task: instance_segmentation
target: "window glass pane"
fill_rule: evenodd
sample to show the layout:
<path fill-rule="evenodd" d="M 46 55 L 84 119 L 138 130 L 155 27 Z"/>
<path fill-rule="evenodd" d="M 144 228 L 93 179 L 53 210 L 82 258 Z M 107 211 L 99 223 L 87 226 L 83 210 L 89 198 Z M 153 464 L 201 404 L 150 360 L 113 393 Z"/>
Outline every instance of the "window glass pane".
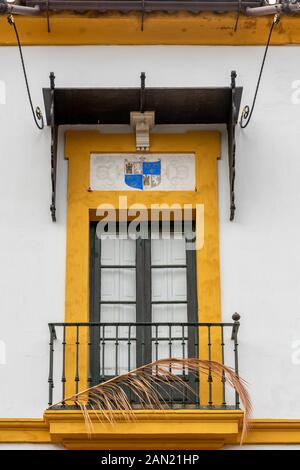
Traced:
<path fill-rule="evenodd" d="M 155 323 L 162 323 L 166 322 L 175 323 L 182 323 L 187 322 L 187 304 L 164 304 L 158 305 L 154 304 L 152 307 L 152 321 Z M 174 330 L 175 332 L 176 327 L 175 325 Z"/>
<path fill-rule="evenodd" d="M 186 253 L 185 240 L 184 238 L 178 239 L 172 235 L 170 239 L 165 239 L 151 240 L 151 261 L 152 265 L 170 265 L 177 264 L 186 265 Z"/>
<path fill-rule="evenodd" d="M 101 270 L 101 301 L 135 301 L 136 297 L 136 270 L 129 268 L 106 268 Z"/>
<path fill-rule="evenodd" d="M 101 265 L 131 265 L 135 266 L 136 250 L 136 241 L 128 239 L 130 240 L 115 238 L 117 239 L 107 239 L 101 240 Z"/>
<path fill-rule="evenodd" d="M 100 308 L 100 322 L 107 323 L 136 322 L 136 309 L 135 305 L 115 305 L 111 304 L 107 305 L 103 303 Z M 115 330 L 115 326 L 112 326 L 110 330 L 109 327 L 106 327 L 106 331 L 107 335 L 113 334 Z M 123 330 L 119 328 L 122 333 Z"/>
<path fill-rule="evenodd" d="M 153 267 L 152 272 L 152 301 L 185 301 L 186 299 L 187 286 L 186 283 L 186 268 L 173 268 L 175 269 L 162 268 L 158 269 Z"/>
<path fill-rule="evenodd" d="M 174 300 L 181 301 L 186 300 L 186 292 L 187 288 L 186 283 L 186 269 L 182 268 L 166 269 L 168 268 L 152 268 L 152 301 Z M 154 266 L 169 265 L 185 265 L 186 261 L 185 239 L 177 239 L 173 237 L 167 240 L 151 240 L 151 263 Z"/>
<path fill-rule="evenodd" d="M 136 326 L 116 325 L 114 323 L 136 323 L 136 310 L 135 305 L 101 305 L 101 323 L 109 323 L 109 325 L 100 327 L 100 365 L 101 375 L 117 375 L 132 369 L 136 367 Z"/>

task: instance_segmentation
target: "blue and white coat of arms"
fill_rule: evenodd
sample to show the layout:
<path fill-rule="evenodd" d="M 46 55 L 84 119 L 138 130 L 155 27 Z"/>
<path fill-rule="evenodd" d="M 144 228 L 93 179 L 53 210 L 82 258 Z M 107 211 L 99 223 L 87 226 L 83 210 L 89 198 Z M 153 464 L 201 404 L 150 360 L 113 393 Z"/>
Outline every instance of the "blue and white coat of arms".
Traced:
<path fill-rule="evenodd" d="M 161 182 L 161 160 L 151 161 L 146 159 L 146 157 L 139 157 L 132 159 L 125 159 L 124 166 L 124 178 L 125 184 L 133 188 L 142 190 L 149 189 L 159 186 Z"/>

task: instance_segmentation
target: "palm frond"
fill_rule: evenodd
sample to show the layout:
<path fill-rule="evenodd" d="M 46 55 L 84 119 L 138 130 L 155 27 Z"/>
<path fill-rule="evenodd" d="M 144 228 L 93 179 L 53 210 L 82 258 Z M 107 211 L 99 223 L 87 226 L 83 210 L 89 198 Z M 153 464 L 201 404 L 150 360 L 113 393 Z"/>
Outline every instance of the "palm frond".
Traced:
<path fill-rule="evenodd" d="M 215 378 L 224 381 L 238 393 L 244 409 L 244 417 L 241 438 L 241 444 L 247 434 L 252 408 L 245 381 L 238 376 L 233 369 L 215 361 L 202 360 L 195 358 L 180 359 L 175 357 L 166 359 L 161 359 L 114 377 L 106 381 L 66 398 L 62 401 L 51 406 L 50 408 L 68 403 L 81 409 L 88 431 L 89 436 L 93 431 L 93 425 L 88 410 L 92 410 L 100 421 L 106 421 L 113 423 L 115 419 L 114 410 L 122 411 L 122 415 L 126 420 L 134 419 L 135 408 L 131 404 L 128 397 L 128 391 L 138 404 L 139 409 L 150 410 L 164 410 L 169 407 L 164 396 L 168 390 L 170 395 L 176 391 L 182 394 L 190 393 L 197 397 L 197 393 L 184 378 L 187 374 L 198 377 L 203 374 L 211 378 Z"/>

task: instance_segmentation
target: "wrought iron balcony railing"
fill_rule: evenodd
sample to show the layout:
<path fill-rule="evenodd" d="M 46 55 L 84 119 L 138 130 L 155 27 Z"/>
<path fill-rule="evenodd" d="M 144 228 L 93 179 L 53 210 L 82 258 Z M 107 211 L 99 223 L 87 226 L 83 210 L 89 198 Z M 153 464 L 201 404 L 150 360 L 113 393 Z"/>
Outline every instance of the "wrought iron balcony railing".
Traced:
<path fill-rule="evenodd" d="M 68 408 L 64 401 L 67 397 L 120 374 L 156 360 L 172 357 L 180 358 L 195 357 L 202 359 L 217 361 L 233 369 L 238 373 L 238 345 L 239 315 L 234 313 L 232 323 L 112 323 L 49 323 L 50 332 L 49 387 L 49 407 L 58 402 L 63 402 L 58 408 Z M 188 370 L 182 368 L 173 372 L 179 374 L 188 387 L 165 394 L 163 401 L 168 407 L 177 408 L 222 409 L 239 409 L 239 395 L 226 385 L 225 373 L 222 378 L 216 378 L 210 373 L 204 376 L 192 377 Z M 134 398 L 129 397 L 134 407 Z"/>

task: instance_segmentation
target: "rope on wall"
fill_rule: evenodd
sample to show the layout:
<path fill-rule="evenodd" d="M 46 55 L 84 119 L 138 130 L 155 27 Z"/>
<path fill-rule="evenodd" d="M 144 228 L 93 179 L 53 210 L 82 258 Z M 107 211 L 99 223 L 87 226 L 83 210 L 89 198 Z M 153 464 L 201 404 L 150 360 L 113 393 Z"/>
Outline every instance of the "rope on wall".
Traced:
<path fill-rule="evenodd" d="M 251 108 L 251 110 L 248 104 L 243 108 L 240 120 L 240 127 L 244 129 L 245 128 L 247 127 L 251 119 L 255 106 L 258 92 L 263 71 L 266 59 L 267 54 L 271 39 L 274 27 L 279 23 L 280 19 L 280 15 L 276 14 L 271 25 L 265 50 L 256 87 L 254 96 Z M 246 122 L 243 121 L 246 120 Z"/>
<path fill-rule="evenodd" d="M 15 23 L 13 15 L 9 15 L 8 18 L 8 22 L 14 29 L 18 45 L 21 61 L 24 77 L 28 96 L 29 102 L 34 120 L 36 125 L 38 129 L 42 130 L 44 127 L 44 121 L 42 113 L 40 108 L 38 107 L 34 110 L 27 75 L 23 56 L 21 43 L 20 42 L 18 31 Z"/>

